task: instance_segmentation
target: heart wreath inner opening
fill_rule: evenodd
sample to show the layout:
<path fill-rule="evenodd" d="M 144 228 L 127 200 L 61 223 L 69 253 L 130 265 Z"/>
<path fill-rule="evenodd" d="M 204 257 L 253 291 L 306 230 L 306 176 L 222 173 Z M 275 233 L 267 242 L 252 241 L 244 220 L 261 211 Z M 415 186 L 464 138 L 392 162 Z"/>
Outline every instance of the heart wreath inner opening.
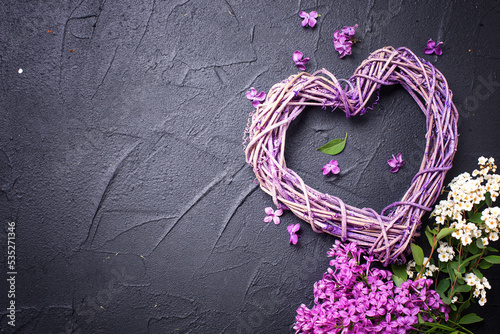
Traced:
<path fill-rule="evenodd" d="M 298 217 L 309 223 L 314 231 L 327 233 L 340 237 L 342 241 L 356 242 L 386 264 L 404 258 L 409 245 L 419 234 L 422 216 L 431 209 L 441 191 L 446 173 L 450 169 L 457 146 L 458 135 L 457 130 L 458 113 L 452 101 L 452 93 L 444 76 L 430 63 L 418 57 L 407 48 L 385 47 L 374 52 L 359 66 L 343 88 L 336 77 L 324 68 L 312 74 L 304 72 L 294 75 L 272 87 L 267 95 L 266 100 L 252 112 L 245 133 L 245 148 L 246 160 L 252 167 L 262 190 L 271 196 L 276 207 L 290 210 Z M 370 108 L 369 101 L 373 94 L 378 92 L 381 86 L 401 84 L 414 99 L 426 116 L 426 147 L 419 170 L 402 199 L 389 205 L 379 213 L 370 208 L 359 208 L 345 204 L 340 198 L 312 189 L 292 170 L 287 168 L 284 156 L 286 132 L 291 122 L 308 106 L 316 106 L 338 108 L 344 111 L 347 117 L 362 115 Z"/>

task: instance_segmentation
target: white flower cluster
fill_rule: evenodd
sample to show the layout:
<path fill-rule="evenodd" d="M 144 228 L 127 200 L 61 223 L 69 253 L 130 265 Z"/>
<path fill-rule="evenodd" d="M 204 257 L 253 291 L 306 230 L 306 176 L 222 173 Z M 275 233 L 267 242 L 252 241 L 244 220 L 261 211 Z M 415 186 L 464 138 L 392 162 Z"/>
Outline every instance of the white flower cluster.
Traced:
<path fill-rule="evenodd" d="M 437 250 L 438 254 L 438 258 L 440 262 L 448 262 L 452 260 L 455 255 L 455 251 L 454 251 L 453 247 L 444 242 L 440 241 L 439 242 L 440 246 Z"/>
<path fill-rule="evenodd" d="M 476 239 L 481 239 L 483 245 L 488 245 L 489 241 L 494 241 L 499 239 L 500 213 L 500 208 L 487 208 L 483 211 L 481 219 L 486 223 L 479 224 L 468 222 L 465 215 L 467 211 L 472 211 L 474 206 L 485 200 L 488 192 L 492 201 L 495 201 L 499 195 L 500 189 L 500 175 L 494 174 L 489 174 L 489 172 L 495 172 L 497 168 L 493 158 L 480 157 L 478 160 L 480 168 L 473 171 L 472 176 L 468 173 L 463 173 L 454 178 L 449 185 L 450 191 L 446 200 L 442 200 L 435 208 L 432 214 L 435 218 L 437 224 L 444 225 L 446 221 L 450 222 L 449 227 L 458 229 L 452 233 L 452 237 L 461 241 L 463 246 L 469 245 Z"/>
<path fill-rule="evenodd" d="M 491 289 L 491 287 L 486 277 L 479 279 L 479 277 L 473 273 L 467 273 L 464 278 L 466 283 L 470 286 L 475 287 L 473 294 L 474 298 L 480 298 L 478 301 L 479 305 L 483 306 L 487 302 L 486 297 L 486 290 L 484 289 Z"/>
<path fill-rule="evenodd" d="M 485 223 L 485 232 L 488 233 L 488 237 L 482 239 L 484 245 L 485 243 L 484 239 L 486 239 L 486 245 L 488 240 L 495 241 L 499 239 L 500 214 L 500 207 L 491 207 L 485 209 L 482 213 L 481 218 Z"/>
<path fill-rule="evenodd" d="M 430 264 L 428 257 L 424 257 L 423 263 L 426 264 L 426 267 L 422 274 L 422 278 L 426 279 L 429 278 L 433 277 L 435 272 L 437 272 L 439 268 L 433 264 Z M 413 260 L 409 261 L 406 266 L 406 271 L 408 275 L 409 278 L 413 278 L 414 274 L 417 271 L 415 270 L 416 262 Z"/>

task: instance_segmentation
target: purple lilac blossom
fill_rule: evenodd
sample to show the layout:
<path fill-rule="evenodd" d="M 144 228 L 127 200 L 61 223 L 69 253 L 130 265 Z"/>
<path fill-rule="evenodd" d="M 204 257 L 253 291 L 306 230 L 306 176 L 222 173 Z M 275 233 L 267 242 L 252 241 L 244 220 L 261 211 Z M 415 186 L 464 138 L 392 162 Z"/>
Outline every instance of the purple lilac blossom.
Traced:
<path fill-rule="evenodd" d="M 301 23 L 303 27 L 314 27 L 317 21 L 316 18 L 318 18 L 319 14 L 315 11 L 310 11 L 312 12 L 308 13 L 304 11 L 300 11 L 299 14 L 300 17 L 303 18 L 302 23 Z"/>
<path fill-rule="evenodd" d="M 257 90 L 253 87 L 250 88 L 250 89 L 246 94 L 247 99 L 251 100 L 252 102 L 253 107 L 255 108 L 265 99 L 266 95 L 267 94 L 263 91 L 257 93 Z"/>
<path fill-rule="evenodd" d="M 340 168 L 338 166 L 338 162 L 335 160 L 331 160 L 330 162 L 323 166 L 322 171 L 324 176 L 330 173 L 337 174 L 340 172 Z"/>
<path fill-rule="evenodd" d="M 283 210 L 281 209 L 279 209 L 275 211 L 270 207 L 266 207 L 265 209 L 265 213 L 268 215 L 264 218 L 264 222 L 268 223 L 272 221 L 277 225 L 280 224 L 280 219 L 279 217 L 283 214 Z"/>
<path fill-rule="evenodd" d="M 296 245 L 298 241 L 298 237 L 300 237 L 295 233 L 298 232 L 300 228 L 300 224 L 298 223 L 296 224 L 292 224 L 288 225 L 287 229 L 290 235 L 290 239 L 289 243 Z"/>
<path fill-rule="evenodd" d="M 314 283 L 314 305 L 310 310 L 304 303 L 298 308 L 294 328 L 297 333 L 311 334 L 316 333 L 404 333 L 414 330 L 414 326 L 418 323 L 418 313 L 425 321 L 442 316 L 447 321 L 450 310 L 442 301 L 436 291 L 429 289 L 434 280 L 428 279 L 421 279 L 414 281 L 408 280 L 397 287 L 391 279 L 393 273 L 389 271 L 369 267 L 374 260 L 372 256 L 366 256 L 365 251 L 356 247 L 356 243 L 342 244 L 338 239 L 327 255 L 333 257 L 328 268 L 322 279 Z M 362 257 L 366 262 L 361 263 Z"/>
<path fill-rule="evenodd" d="M 443 54 L 442 53 L 441 45 L 443 45 L 443 42 L 440 42 L 436 44 L 436 42 L 431 39 L 430 38 L 427 42 L 427 46 L 425 47 L 424 52 L 429 55 L 434 53 L 439 56 Z"/>
<path fill-rule="evenodd" d="M 402 157 L 401 153 L 399 153 L 395 158 L 393 154 L 392 157 L 392 158 L 387 161 L 387 162 L 391 168 L 391 173 L 396 173 L 403 165 L 404 167 L 405 162 Z"/>
<path fill-rule="evenodd" d="M 354 26 L 347 26 L 343 27 L 340 31 L 338 29 L 334 33 L 334 37 L 333 41 L 334 45 L 336 51 L 340 53 L 340 58 L 341 58 L 352 53 L 352 49 L 351 48 L 355 40 L 354 38 L 355 30 L 358 26 L 356 23 Z"/>
<path fill-rule="evenodd" d="M 303 53 L 299 51 L 295 51 L 292 56 L 292 58 L 294 62 L 299 69 L 303 71 L 305 70 L 305 65 L 310 59 L 309 57 L 305 58 L 303 58 Z"/>
<path fill-rule="evenodd" d="M 342 28 L 341 31 L 343 33 L 349 36 L 354 36 L 355 34 L 355 30 L 358 26 L 358 24 L 353 25 L 355 26 L 347 26 Z"/>

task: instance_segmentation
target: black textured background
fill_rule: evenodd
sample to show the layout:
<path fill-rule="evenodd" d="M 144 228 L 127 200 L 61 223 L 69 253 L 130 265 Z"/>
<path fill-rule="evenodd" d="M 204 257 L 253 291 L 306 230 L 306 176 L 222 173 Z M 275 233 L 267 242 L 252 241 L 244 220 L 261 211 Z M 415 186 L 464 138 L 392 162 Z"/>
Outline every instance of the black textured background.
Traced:
<path fill-rule="evenodd" d="M 264 209 L 273 201 L 256 186 L 253 173 L 243 157 L 242 138 L 251 104 L 244 96 L 251 86 L 267 91 L 273 84 L 297 72 L 290 55 L 297 49 L 313 59 L 306 65 L 309 72 L 325 67 L 340 78 L 347 78 L 370 52 L 384 46 L 406 46 L 436 66 L 447 78 L 461 116 L 459 148 L 447 179 L 475 168 L 478 155 L 493 156 L 500 160 L 499 136 L 500 72 L 499 68 L 500 40 L 499 0 L 474 3 L 470 1 L 249 1 L 227 0 L 159 1 L 118 0 L 38 1 L 1 0 L 0 9 L 0 173 L 1 269 L 6 273 L 7 222 L 17 222 L 16 328 L 7 325 L 7 274 L 0 274 L 0 328 L 7 333 L 290 333 L 299 304 L 312 304 L 312 284 L 321 277 L 328 263 L 326 253 L 334 238 L 316 234 L 303 222 L 298 246 L 289 246 L 286 225 L 300 221 L 290 213 L 285 213 L 279 226 L 263 223 Z M 288 164 L 312 187 L 337 195 L 350 204 L 380 209 L 401 197 L 418 168 L 424 147 L 425 118 L 411 98 L 402 88 L 384 88 L 376 108 L 360 118 L 346 120 L 342 113 L 309 108 L 290 127 L 286 154 Z M 474 309 L 488 320 L 475 327 L 476 333 L 497 333 L 500 325 L 500 269 L 493 268 L 486 274 L 493 286 L 486 307 Z M 342 171 L 338 177 L 322 177 L 320 168 L 331 159 L 314 148 L 349 133 L 346 150 L 337 157 Z M 341 60 L 332 43 L 333 30 L 358 23 L 357 37 L 363 41 L 353 47 L 353 55 Z M 316 10 L 322 15 L 315 29 L 301 28 L 299 10 Z M 423 49 L 428 38 L 445 41 L 442 57 L 424 55 Z M 390 174 L 386 159 L 401 151 L 407 163 L 397 174 Z"/>

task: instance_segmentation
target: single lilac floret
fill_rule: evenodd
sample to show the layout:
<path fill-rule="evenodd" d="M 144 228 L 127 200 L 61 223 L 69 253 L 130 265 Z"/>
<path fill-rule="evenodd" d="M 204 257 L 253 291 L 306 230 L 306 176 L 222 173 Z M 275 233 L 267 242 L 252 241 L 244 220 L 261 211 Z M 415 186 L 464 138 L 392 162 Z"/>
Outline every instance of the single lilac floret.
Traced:
<path fill-rule="evenodd" d="M 399 168 L 400 168 L 404 166 L 405 162 L 402 157 L 402 155 L 400 152 L 395 158 L 393 154 L 392 157 L 392 158 L 387 161 L 387 162 L 391 168 L 391 173 L 394 173 L 398 172 Z"/>
<path fill-rule="evenodd" d="M 358 26 L 358 24 L 353 25 L 355 26 L 347 26 L 342 28 L 341 31 L 343 33 L 349 36 L 354 36 L 355 34 L 355 30 Z"/>
<path fill-rule="evenodd" d="M 310 59 L 309 57 L 305 58 L 303 58 L 303 53 L 299 51 L 295 51 L 292 56 L 292 58 L 294 62 L 299 69 L 303 71 L 305 70 L 305 65 Z"/>
<path fill-rule="evenodd" d="M 303 18 L 302 23 L 301 23 L 303 27 L 314 27 L 317 22 L 316 18 L 318 18 L 319 14 L 315 11 L 310 11 L 312 12 L 308 13 L 304 11 L 300 11 L 299 14 L 300 17 Z"/>
<path fill-rule="evenodd" d="M 275 211 L 270 207 L 266 207 L 265 209 L 265 213 L 268 215 L 264 218 L 264 222 L 268 223 L 272 221 L 277 225 L 280 224 L 280 219 L 279 217 L 283 214 L 283 210 L 281 209 L 279 209 Z"/>
<path fill-rule="evenodd" d="M 334 160 L 331 160 L 330 162 L 323 166 L 322 170 L 323 174 L 323 175 L 327 175 L 330 173 L 334 174 L 338 174 L 340 172 L 340 168 L 338 166 L 338 161 Z"/>
<path fill-rule="evenodd" d="M 247 99 L 251 100 L 252 102 L 253 107 L 255 108 L 265 99 L 266 95 L 267 94 L 263 91 L 257 93 L 257 90 L 253 87 L 250 88 L 250 89 L 246 94 Z"/>
<path fill-rule="evenodd" d="M 434 53 L 439 56 L 443 54 L 442 53 L 441 45 L 443 45 L 443 42 L 440 42 L 436 44 L 436 42 L 431 39 L 430 38 L 427 42 L 427 46 L 425 47 L 424 52 L 429 55 Z"/>
<path fill-rule="evenodd" d="M 300 237 L 295 233 L 298 232 L 300 228 L 300 224 L 298 223 L 296 224 L 292 224 L 288 225 L 287 229 L 289 234 L 290 234 L 290 238 L 289 243 L 296 245 L 298 241 L 298 237 Z"/>

